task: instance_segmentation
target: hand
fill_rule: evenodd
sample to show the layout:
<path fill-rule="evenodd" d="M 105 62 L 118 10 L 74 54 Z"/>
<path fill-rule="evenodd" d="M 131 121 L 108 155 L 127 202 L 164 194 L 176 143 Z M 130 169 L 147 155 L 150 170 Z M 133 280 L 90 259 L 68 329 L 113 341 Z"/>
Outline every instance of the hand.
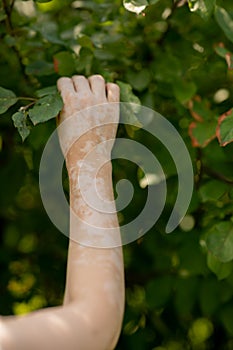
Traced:
<path fill-rule="evenodd" d="M 98 75 L 94 75 L 87 79 L 83 76 L 74 76 L 71 78 L 59 78 L 57 85 L 63 99 L 64 107 L 59 116 L 58 123 L 61 126 L 58 131 L 61 147 L 66 158 L 66 162 L 68 170 L 79 160 L 83 159 L 89 152 L 95 149 L 97 153 L 106 158 L 109 158 L 116 134 L 119 117 L 119 103 L 111 103 L 114 102 L 119 102 L 119 88 L 116 84 L 110 83 L 106 84 L 102 76 Z"/>

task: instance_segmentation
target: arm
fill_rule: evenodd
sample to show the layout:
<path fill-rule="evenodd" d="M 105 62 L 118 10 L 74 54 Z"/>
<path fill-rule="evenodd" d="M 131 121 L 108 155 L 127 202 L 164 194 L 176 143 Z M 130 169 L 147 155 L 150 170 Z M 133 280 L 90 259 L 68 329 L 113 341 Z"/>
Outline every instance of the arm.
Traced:
<path fill-rule="evenodd" d="M 111 212 L 113 208 L 113 197 L 110 160 L 111 142 L 107 142 L 105 147 L 97 147 L 99 140 L 109 141 L 115 137 L 116 128 L 106 126 L 99 131 L 95 126 L 95 120 L 101 118 L 107 122 L 113 117 L 116 126 L 119 110 L 109 110 L 107 114 L 92 114 L 92 132 L 82 136 L 72 145 L 65 157 L 70 183 L 70 204 L 71 208 L 70 223 L 70 240 L 68 256 L 66 289 L 64 302 L 63 306 L 41 310 L 22 317 L 1 318 L 0 323 L 0 350 L 44 350 L 49 349 L 64 350 L 113 349 L 119 337 L 124 309 L 124 283 L 122 251 L 121 247 L 111 248 L 100 248 L 107 239 L 106 232 L 113 228 L 114 238 L 109 237 L 120 243 L 120 236 L 116 214 Z M 71 78 L 62 78 L 57 82 L 64 101 L 64 109 L 60 116 L 60 123 L 84 108 L 102 103 L 119 101 L 119 88 L 114 84 L 106 84 L 101 76 L 93 76 L 88 80 L 83 77 L 78 76 Z M 85 199 L 90 193 L 90 185 L 94 180 L 96 165 L 100 161 L 106 163 L 97 174 L 97 190 L 103 196 L 110 213 L 102 212 L 88 205 Z M 88 237 L 89 246 L 81 245 L 82 237 Z M 65 147 L 65 136 L 60 134 L 61 147 Z M 82 126 L 82 116 L 77 125 Z M 103 226 L 103 230 L 97 228 Z"/>

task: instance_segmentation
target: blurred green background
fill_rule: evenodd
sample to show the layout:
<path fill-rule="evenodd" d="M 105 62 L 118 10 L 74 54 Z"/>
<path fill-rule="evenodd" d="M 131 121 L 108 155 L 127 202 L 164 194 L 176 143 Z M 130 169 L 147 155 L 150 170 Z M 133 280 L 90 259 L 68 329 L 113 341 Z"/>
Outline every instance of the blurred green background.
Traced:
<path fill-rule="evenodd" d="M 183 138 L 191 155 L 195 177 L 195 186 L 191 203 L 186 216 L 177 229 L 171 234 L 165 234 L 165 226 L 175 202 L 177 191 L 177 173 L 171 157 L 164 146 L 141 131 L 128 127 L 119 127 L 119 135 L 144 143 L 152 150 L 160 162 L 166 175 L 168 194 L 165 208 L 158 222 L 144 237 L 124 247 L 126 279 L 126 310 L 122 332 L 117 349 L 149 350 L 212 349 L 233 350 L 233 200 L 233 120 L 231 112 L 223 124 L 219 118 L 223 113 L 231 110 L 233 103 L 233 4 L 231 0 L 179 0 L 140 0 L 130 1 L 112 0 L 79 1 L 67 0 L 37 1 L 0 0 L 0 86 L 13 92 L 18 98 L 6 112 L 0 115 L 0 272 L 0 314 L 22 314 L 44 307 L 61 304 L 63 295 L 68 239 L 58 232 L 49 220 L 41 202 L 38 183 L 40 158 L 47 140 L 56 125 L 54 119 L 34 125 L 30 120 L 30 111 L 39 97 L 37 90 L 55 85 L 59 76 L 102 74 L 107 81 L 121 81 L 123 102 L 137 101 L 159 112 L 175 126 Z M 125 223 L 138 214 L 145 203 L 147 191 L 142 184 L 143 173 L 134 163 L 118 160 L 113 163 L 114 184 L 122 178 L 128 178 L 134 186 L 134 201 L 119 214 L 120 223 Z M 6 90 L 0 90 L 0 103 L 3 107 Z M 21 110 L 18 124 L 10 117 Z M 14 123 L 18 128 L 22 136 L 27 138 L 23 143 Z M 67 191 L 67 179 L 64 172 L 64 186 Z M 228 143 L 224 148 L 219 143 Z"/>

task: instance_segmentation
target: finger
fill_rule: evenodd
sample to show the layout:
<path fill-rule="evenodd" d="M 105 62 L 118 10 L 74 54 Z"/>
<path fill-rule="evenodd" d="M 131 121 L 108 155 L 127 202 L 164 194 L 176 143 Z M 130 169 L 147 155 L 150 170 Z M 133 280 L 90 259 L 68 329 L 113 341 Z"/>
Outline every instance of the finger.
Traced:
<path fill-rule="evenodd" d="M 67 95 L 71 93 L 75 93 L 74 87 L 73 83 L 71 79 L 66 77 L 61 77 L 57 82 L 57 87 L 61 94 L 63 98 L 66 98 Z"/>
<path fill-rule="evenodd" d="M 76 75 L 72 77 L 73 84 L 76 91 L 76 92 L 84 94 L 86 93 L 90 93 L 91 91 L 89 83 L 87 79 L 83 76 L 79 75 Z"/>
<path fill-rule="evenodd" d="M 119 102 L 120 100 L 120 89 L 118 85 L 113 83 L 107 83 L 106 86 L 107 98 L 108 102 Z"/>
<path fill-rule="evenodd" d="M 106 100 L 106 89 L 105 82 L 104 78 L 100 75 L 94 75 L 88 78 L 89 82 L 91 89 L 91 90 L 96 97 L 100 99 L 100 101 L 102 101 Z"/>

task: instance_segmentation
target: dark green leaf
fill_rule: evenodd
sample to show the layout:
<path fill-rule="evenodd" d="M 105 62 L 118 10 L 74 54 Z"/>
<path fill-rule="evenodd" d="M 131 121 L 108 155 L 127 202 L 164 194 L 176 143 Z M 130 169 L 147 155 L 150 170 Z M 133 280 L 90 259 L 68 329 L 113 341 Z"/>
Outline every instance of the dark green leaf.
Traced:
<path fill-rule="evenodd" d="M 82 35 L 80 34 L 77 40 L 80 46 L 91 50 L 92 52 L 94 48 L 91 38 L 86 35 L 82 34 Z"/>
<path fill-rule="evenodd" d="M 56 94 L 58 91 L 57 92 L 57 88 L 54 84 L 54 86 L 51 86 L 40 89 L 36 91 L 36 96 L 40 98 L 45 96 L 48 95 Z"/>
<path fill-rule="evenodd" d="M 228 39 L 232 42 L 233 42 L 233 20 L 231 16 L 229 14 L 224 8 L 217 6 L 216 5 L 215 13 L 215 17 L 217 22 L 225 34 Z"/>
<path fill-rule="evenodd" d="M 227 191 L 229 188 L 229 186 L 225 183 L 215 180 L 210 180 L 201 186 L 199 190 L 199 194 L 201 198 L 202 202 L 212 201 L 216 201 L 220 199 Z"/>
<path fill-rule="evenodd" d="M 27 116 L 25 112 L 24 111 L 20 111 L 16 113 L 12 116 L 13 123 L 14 121 L 14 126 L 17 128 L 20 135 L 22 139 L 22 141 L 24 141 L 30 133 L 30 128 L 27 124 Z"/>
<path fill-rule="evenodd" d="M 187 102 L 195 95 L 197 88 L 194 82 L 187 82 L 178 80 L 178 81 L 175 82 L 173 86 L 174 94 L 178 101 L 183 104 Z"/>
<path fill-rule="evenodd" d="M 160 308 L 164 306 L 167 302 L 171 294 L 172 288 L 172 284 L 173 280 L 172 280 L 171 276 L 165 276 L 163 277 L 159 277 L 154 280 L 151 281 L 146 287 L 146 300 L 149 306 L 153 308 Z"/>
<path fill-rule="evenodd" d="M 54 68 L 57 73 L 61 75 L 70 76 L 75 72 L 75 60 L 74 55 L 70 52 L 66 51 L 62 51 L 54 55 Z"/>
<path fill-rule="evenodd" d="M 0 114 L 2 114 L 4 113 L 12 106 L 18 101 L 18 99 L 14 93 L 13 91 L 6 89 L 2 87 L 0 87 Z"/>
<path fill-rule="evenodd" d="M 54 67 L 52 63 L 50 63 L 43 61 L 36 61 L 26 66 L 26 72 L 28 75 L 45 76 L 53 74 L 55 71 L 54 72 Z"/>
<path fill-rule="evenodd" d="M 221 319 L 226 329 L 232 337 L 233 335 L 233 316 L 232 318 L 233 312 L 233 306 L 231 303 L 231 305 L 226 307 L 222 309 L 221 314 Z"/>
<path fill-rule="evenodd" d="M 34 125 L 45 122 L 51 119 L 56 117 L 61 110 L 63 106 L 63 102 L 59 94 L 57 93 L 58 94 L 54 94 L 43 97 L 39 100 L 38 100 L 34 106 L 34 107 L 29 110 L 29 116 Z"/>
<path fill-rule="evenodd" d="M 207 247 L 213 255 L 219 259 L 219 261 L 225 263 L 231 261 L 233 258 L 233 223 L 229 221 L 225 221 L 227 222 L 221 222 L 215 225 L 214 226 L 209 232 L 206 241 Z"/>
<path fill-rule="evenodd" d="M 149 71 L 146 69 L 142 69 L 141 71 L 137 72 L 133 71 L 129 71 L 127 74 L 127 79 L 130 85 L 131 85 L 133 89 L 140 91 L 144 90 L 148 86 L 151 79 L 151 77 Z"/>

